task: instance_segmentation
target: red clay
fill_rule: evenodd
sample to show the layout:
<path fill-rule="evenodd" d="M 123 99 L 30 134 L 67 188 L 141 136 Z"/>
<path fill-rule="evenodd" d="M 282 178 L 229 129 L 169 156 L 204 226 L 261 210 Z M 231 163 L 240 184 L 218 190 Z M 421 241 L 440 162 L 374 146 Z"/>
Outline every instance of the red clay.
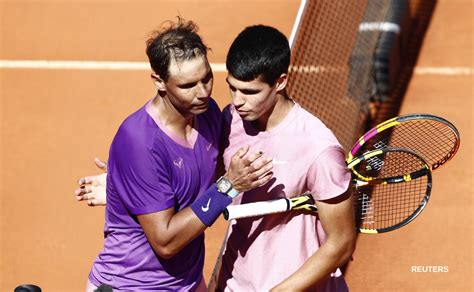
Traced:
<path fill-rule="evenodd" d="M 12 291 L 18 284 L 33 283 L 48 291 L 83 291 L 89 269 L 102 244 L 103 208 L 90 208 L 75 201 L 73 193 L 77 177 L 97 172 L 92 162 L 95 156 L 107 158 L 108 147 L 119 124 L 126 116 L 153 96 L 154 90 L 147 71 L 96 71 L 1 69 L 1 137 L 0 184 L 1 188 L 0 257 L 0 291 Z M 427 209 L 411 224 L 388 235 L 360 235 L 354 258 L 347 271 L 347 278 L 352 291 L 469 291 L 472 287 L 472 152 L 472 0 L 443 0 L 438 2 L 417 66 L 462 66 L 471 68 L 471 75 L 414 75 L 400 113 L 426 112 L 443 116 L 458 126 L 462 136 L 461 149 L 453 161 L 434 174 L 434 189 Z M 161 3 L 145 1 L 115 2 L 0 1 L 2 17 L 2 36 L 1 59 L 36 59 L 145 61 L 144 44 L 147 33 L 164 21 L 179 14 L 198 23 L 208 45 L 212 47 L 211 62 L 223 63 L 230 42 L 244 26 L 260 23 L 276 26 L 289 36 L 299 3 L 291 0 L 257 1 L 179 1 Z M 221 218 L 206 234 L 207 254 L 204 274 L 209 278 L 223 235 L 225 223 Z M 222 107 L 229 101 L 224 73 L 216 73 L 214 95 Z M 411 266 L 439 266 L 449 266 L 449 272 L 416 273 L 411 271 Z"/>

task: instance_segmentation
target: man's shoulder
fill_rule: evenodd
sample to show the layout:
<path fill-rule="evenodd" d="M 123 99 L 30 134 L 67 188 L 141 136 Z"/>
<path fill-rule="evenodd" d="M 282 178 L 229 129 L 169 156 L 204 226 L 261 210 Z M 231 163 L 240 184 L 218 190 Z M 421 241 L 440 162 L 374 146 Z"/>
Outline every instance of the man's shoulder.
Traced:
<path fill-rule="evenodd" d="M 130 147 L 142 147 L 148 145 L 151 139 L 155 137 L 157 127 L 153 125 L 152 120 L 149 116 L 144 107 L 143 107 L 126 117 L 118 129 L 114 139 L 114 143 L 119 143 L 119 142 L 125 146 L 126 145 Z"/>
<path fill-rule="evenodd" d="M 311 132 L 316 132 L 320 131 L 324 133 L 332 133 L 332 130 L 328 128 L 324 122 L 319 118 L 315 115 L 299 105 L 297 106 L 299 106 L 297 114 L 297 119 L 299 123 L 303 125 L 303 129 L 304 129 Z"/>
<path fill-rule="evenodd" d="M 217 103 L 213 98 L 210 98 L 208 102 L 208 109 L 203 113 L 198 115 L 199 119 L 206 120 L 209 125 L 211 128 L 220 127 L 220 122 L 222 118 L 222 112 Z"/>
<path fill-rule="evenodd" d="M 234 108 L 234 107 L 231 103 L 229 104 L 228 104 L 224 107 L 223 112 L 224 113 L 230 113 Z"/>
<path fill-rule="evenodd" d="M 234 106 L 231 104 L 229 104 L 225 106 L 222 111 L 223 120 L 226 121 L 230 121 L 234 112 Z"/>
<path fill-rule="evenodd" d="M 297 119 L 299 125 L 297 128 L 307 137 L 307 141 L 312 141 L 316 143 L 324 148 L 330 146 L 340 146 L 337 138 L 332 130 L 319 118 L 307 110 L 300 106 L 298 110 Z"/>
<path fill-rule="evenodd" d="M 210 99 L 209 97 L 209 104 L 208 109 L 205 114 L 214 116 L 216 115 L 220 116 L 222 113 L 222 112 L 219 107 L 219 106 L 215 100 L 211 97 Z"/>
<path fill-rule="evenodd" d="M 297 114 L 298 118 L 306 123 L 315 124 L 313 125 L 322 126 L 326 127 L 325 126 L 325 125 L 321 119 L 319 118 L 314 114 L 310 112 L 305 108 L 301 106 L 301 105 L 297 103 L 296 106 L 298 106 L 298 110 Z"/>

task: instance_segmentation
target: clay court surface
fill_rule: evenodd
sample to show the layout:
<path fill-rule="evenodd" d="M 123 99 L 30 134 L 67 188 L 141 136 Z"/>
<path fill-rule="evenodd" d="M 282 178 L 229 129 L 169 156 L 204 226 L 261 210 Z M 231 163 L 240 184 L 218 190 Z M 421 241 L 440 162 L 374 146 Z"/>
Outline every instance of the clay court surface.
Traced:
<path fill-rule="evenodd" d="M 104 70 L 29 68 L 0 68 L 0 94 L 1 98 L 0 127 L 0 190 L 0 291 L 12 291 L 18 284 L 31 283 L 39 285 L 45 291 L 83 291 L 89 270 L 103 243 L 104 208 L 91 208 L 75 201 L 73 191 L 80 176 L 97 173 L 92 160 L 97 156 L 106 160 L 109 146 L 119 125 L 124 118 L 151 98 L 155 92 L 147 70 Z M 359 235 L 354 258 L 345 272 L 351 291 L 473 291 L 473 221 L 473 171 L 473 105 L 473 0 L 443 0 L 437 2 L 414 72 L 401 106 L 400 114 L 423 112 L 442 116 L 457 126 L 461 134 L 461 147 L 455 159 L 433 175 L 434 183 L 431 199 L 425 211 L 416 220 L 400 230 L 382 235 Z M 147 61 L 144 51 L 147 34 L 162 22 L 179 14 L 198 23 L 205 41 L 213 49 L 209 56 L 211 63 L 222 64 L 231 41 L 246 26 L 258 23 L 273 25 L 289 36 L 298 10 L 299 1 L 290 0 L 230 1 L 91 1 L 87 0 L 67 1 L 0 0 L 0 60 Z M 221 218 L 206 234 L 206 250 L 205 278 L 209 279 L 221 242 L 226 224 Z M 225 72 L 216 70 L 213 95 L 221 107 L 230 101 L 225 81 Z M 439 266 L 448 267 L 444 272 L 414 272 L 413 267 Z"/>

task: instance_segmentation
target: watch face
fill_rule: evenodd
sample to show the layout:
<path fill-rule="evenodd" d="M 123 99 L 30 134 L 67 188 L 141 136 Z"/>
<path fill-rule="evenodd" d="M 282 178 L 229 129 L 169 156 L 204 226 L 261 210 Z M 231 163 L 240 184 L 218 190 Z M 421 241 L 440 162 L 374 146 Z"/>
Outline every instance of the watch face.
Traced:
<path fill-rule="evenodd" d="M 217 185 L 219 192 L 223 193 L 227 193 L 230 190 L 232 186 L 231 182 L 227 179 L 225 178 L 221 178 L 218 183 Z"/>

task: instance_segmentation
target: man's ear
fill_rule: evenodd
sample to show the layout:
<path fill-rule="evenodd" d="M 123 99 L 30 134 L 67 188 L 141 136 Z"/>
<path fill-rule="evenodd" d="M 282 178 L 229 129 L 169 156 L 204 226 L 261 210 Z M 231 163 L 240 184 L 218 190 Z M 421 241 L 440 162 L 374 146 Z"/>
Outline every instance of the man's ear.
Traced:
<path fill-rule="evenodd" d="M 283 74 L 282 73 L 278 79 L 277 78 L 276 85 L 276 89 L 277 91 L 281 91 L 285 89 L 287 84 L 288 78 L 288 74 L 284 73 Z"/>
<path fill-rule="evenodd" d="M 166 91 L 165 82 L 159 75 L 155 73 L 151 73 L 151 77 L 158 91 Z"/>

